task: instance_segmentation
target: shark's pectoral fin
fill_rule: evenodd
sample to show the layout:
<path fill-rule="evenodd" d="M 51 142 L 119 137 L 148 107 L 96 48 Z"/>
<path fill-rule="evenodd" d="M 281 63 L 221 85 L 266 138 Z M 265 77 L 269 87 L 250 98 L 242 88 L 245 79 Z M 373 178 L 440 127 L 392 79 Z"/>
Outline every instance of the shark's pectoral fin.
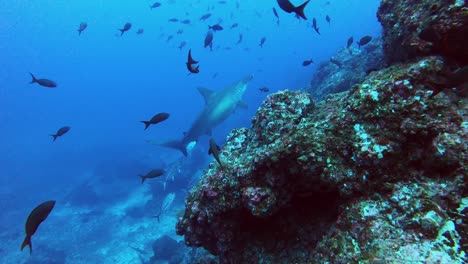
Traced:
<path fill-rule="evenodd" d="M 199 87 L 197 88 L 200 93 L 203 97 L 205 101 L 205 104 L 208 104 L 210 100 L 212 97 L 212 96 L 215 92 L 207 88 L 201 87 Z"/>
<path fill-rule="evenodd" d="M 239 103 L 238 101 L 237 107 L 244 109 L 248 109 L 248 105 L 245 103 L 241 101 Z"/>

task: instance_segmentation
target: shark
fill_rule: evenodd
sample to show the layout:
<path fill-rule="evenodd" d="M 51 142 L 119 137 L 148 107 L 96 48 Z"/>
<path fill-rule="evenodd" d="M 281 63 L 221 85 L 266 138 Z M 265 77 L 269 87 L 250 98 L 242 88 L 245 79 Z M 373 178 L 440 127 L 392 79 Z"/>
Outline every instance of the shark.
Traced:
<path fill-rule="evenodd" d="M 182 152 L 184 156 L 187 156 L 187 145 L 198 140 L 203 135 L 211 135 L 212 129 L 223 122 L 238 108 L 247 108 L 247 105 L 241 100 L 247 88 L 249 81 L 253 79 L 253 75 L 249 75 L 219 91 L 213 91 L 203 87 L 199 87 L 198 90 L 203 97 L 205 102 L 205 105 L 203 109 L 181 140 L 173 140 L 159 143 L 155 143 L 156 145 L 170 148 L 178 150 Z"/>

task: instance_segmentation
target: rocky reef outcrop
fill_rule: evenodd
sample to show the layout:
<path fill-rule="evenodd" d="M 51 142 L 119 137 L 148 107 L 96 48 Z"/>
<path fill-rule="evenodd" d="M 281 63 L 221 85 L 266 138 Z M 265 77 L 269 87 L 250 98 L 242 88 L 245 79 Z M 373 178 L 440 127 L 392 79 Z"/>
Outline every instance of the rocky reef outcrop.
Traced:
<path fill-rule="evenodd" d="M 253 118 L 251 128 L 234 129 L 229 135 L 220 153 L 225 169 L 212 162 L 199 183 L 191 191 L 187 199 L 184 214 L 177 223 L 177 233 L 184 236 L 186 245 L 204 248 L 218 257 L 221 263 L 466 263 L 468 246 L 468 168 L 467 97 L 458 86 L 467 81 L 466 49 L 459 45 L 455 32 L 464 32 L 466 25 L 466 7 L 463 1 L 383 1 L 378 13 L 385 30 L 384 43 L 385 55 L 388 62 L 401 62 L 371 73 L 348 91 L 327 96 L 317 104 L 310 93 L 283 91 L 268 96 Z M 464 67 L 456 75 L 451 70 L 455 67 Z M 427 34 L 437 39 L 426 39 Z"/>
<path fill-rule="evenodd" d="M 377 16 L 384 28 L 384 50 L 386 54 L 386 58 L 389 63 L 401 62 L 412 58 L 434 54 L 445 56 L 459 63 L 464 65 L 468 64 L 468 37 L 468 7 L 466 1 L 462 0 L 427 0 L 419 1 L 397 0 L 382 0 Z"/>
<path fill-rule="evenodd" d="M 325 263 L 352 263 L 358 260 L 404 261 L 408 260 L 449 261 L 461 261 L 465 258 L 467 230 L 467 208 L 466 168 L 468 164 L 466 123 L 467 101 L 448 90 L 431 99 L 432 90 L 426 85 L 427 77 L 438 73 L 445 67 L 445 61 L 439 57 L 428 57 L 413 63 L 398 65 L 373 73 L 362 83 L 350 91 L 335 95 L 316 105 L 309 93 L 285 91 L 269 95 L 253 119 L 251 128 L 236 129 L 231 132 L 222 150 L 225 171 L 212 162 L 201 182 L 191 191 L 186 202 L 185 214 L 177 223 L 177 233 L 185 236 L 186 245 L 205 248 L 212 253 L 219 256 L 222 263 L 241 263 L 266 261 L 273 263 Z"/>
<path fill-rule="evenodd" d="M 381 38 L 378 38 L 373 40 L 367 45 L 359 49 L 354 47 L 340 49 L 335 56 L 332 57 L 330 61 L 323 62 L 318 67 L 310 83 L 310 86 L 307 90 L 313 97 L 315 101 L 321 101 L 326 95 L 346 91 L 350 89 L 356 84 L 358 84 L 364 80 L 368 73 L 384 67 L 384 57 Z"/>

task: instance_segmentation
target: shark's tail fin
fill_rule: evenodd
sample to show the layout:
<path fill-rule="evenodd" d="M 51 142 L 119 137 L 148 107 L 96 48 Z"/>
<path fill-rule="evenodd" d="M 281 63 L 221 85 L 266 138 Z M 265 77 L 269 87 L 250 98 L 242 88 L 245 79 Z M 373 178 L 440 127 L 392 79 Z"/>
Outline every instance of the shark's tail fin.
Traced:
<path fill-rule="evenodd" d="M 299 16 L 305 20 L 307 20 L 307 19 L 304 13 L 304 9 L 309 2 L 311 0 L 307 0 L 307 1 L 300 5 L 301 6 L 295 7 L 295 8 L 294 12 Z"/>
<path fill-rule="evenodd" d="M 37 82 L 37 80 L 33 74 L 31 72 L 30 74 L 32 78 L 32 81 L 29 83 L 33 83 Z"/>
<path fill-rule="evenodd" d="M 158 146 L 170 148 L 179 150 L 180 151 L 186 156 L 188 155 L 187 150 L 185 144 L 182 143 L 182 141 L 174 140 L 173 141 L 159 142 L 153 142 L 149 141 L 149 142 Z"/>

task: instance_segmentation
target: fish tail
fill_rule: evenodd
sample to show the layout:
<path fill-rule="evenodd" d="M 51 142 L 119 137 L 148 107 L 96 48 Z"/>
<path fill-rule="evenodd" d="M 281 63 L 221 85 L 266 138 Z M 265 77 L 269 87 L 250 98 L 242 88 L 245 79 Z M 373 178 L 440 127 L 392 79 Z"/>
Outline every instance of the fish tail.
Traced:
<path fill-rule="evenodd" d="M 32 78 L 32 81 L 29 83 L 33 83 L 37 82 L 37 80 L 33 74 L 31 72 L 30 74 Z"/>
<path fill-rule="evenodd" d="M 53 137 L 53 142 L 55 142 L 58 136 L 56 133 L 55 135 L 53 134 L 49 135 Z"/>
<path fill-rule="evenodd" d="M 82 31 L 81 30 L 77 30 L 79 34 L 79 37 L 81 35 Z"/>
<path fill-rule="evenodd" d="M 180 141 L 173 140 L 175 141 L 169 141 L 161 143 L 156 144 L 163 147 L 164 147 L 176 149 L 182 152 L 184 156 L 186 156 L 188 155 L 187 152 L 185 145 Z"/>
<path fill-rule="evenodd" d="M 146 177 L 142 175 L 139 175 L 141 179 L 141 183 L 143 184 L 146 179 Z"/>
<path fill-rule="evenodd" d="M 150 121 L 140 121 L 145 124 L 145 129 L 143 130 L 145 130 L 151 125 Z"/>
<path fill-rule="evenodd" d="M 32 247 L 31 236 L 27 235 L 24 240 L 21 246 L 21 251 L 27 246 L 29 246 L 30 252 L 31 255 L 32 251 Z"/>
<path fill-rule="evenodd" d="M 301 17 L 305 20 L 307 20 L 307 19 L 304 13 L 304 10 L 306 6 L 309 2 L 311 0 L 308 0 L 299 6 L 295 8 L 295 13 Z"/>
<path fill-rule="evenodd" d="M 117 30 L 121 31 L 121 36 L 124 34 L 125 30 L 123 29 L 119 29 Z"/>

